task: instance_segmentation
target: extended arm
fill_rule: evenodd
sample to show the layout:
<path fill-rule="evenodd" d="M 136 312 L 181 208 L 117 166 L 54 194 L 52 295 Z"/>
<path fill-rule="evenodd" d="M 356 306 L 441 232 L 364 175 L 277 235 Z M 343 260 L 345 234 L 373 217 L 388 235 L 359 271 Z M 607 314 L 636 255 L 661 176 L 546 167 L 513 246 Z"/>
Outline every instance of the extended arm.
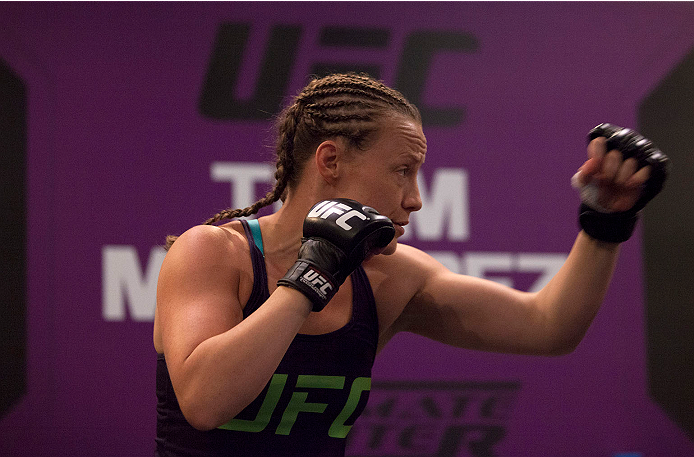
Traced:
<path fill-rule="evenodd" d="M 408 331 L 459 347 L 488 351 L 513 353 L 555 355 L 570 352 L 582 338 L 598 310 L 609 284 L 620 246 L 597 241 L 580 232 L 564 266 L 543 289 L 536 293 L 522 292 L 488 280 L 452 273 L 432 258 L 412 248 L 402 249 L 402 254 L 426 276 L 421 289 L 409 302 L 395 324 L 394 331 Z"/>
<path fill-rule="evenodd" d="M 395 324 L 394 331 L 410 331 L 457 346 L 492 351 L 554 355 L 571 351 L 582 338 L 597 312 L 609 285 L 619 251 L 619 242 L 627 239 L 631 233 L 638 212 L 660 189 L 666 175 L 667 158 L 649 142 L 631 131 L 626 132 L 613 126 L 601 127 L 603 136 L 595 135 L 588 145 L 588 160 L 581 168 L 578 178 L 581 185 L 591 185 L 595 193 L 586 198 L 581 208 L 581 224 L 587 230 L 580 232 L 564 265 L 551 281 L 538 293 L 525 293 L 492 282 L 451 273 L 433 259 L 416 250 L 405 250 L 403 255 L 411 265 L 416 265 L 424 279 Z"/>

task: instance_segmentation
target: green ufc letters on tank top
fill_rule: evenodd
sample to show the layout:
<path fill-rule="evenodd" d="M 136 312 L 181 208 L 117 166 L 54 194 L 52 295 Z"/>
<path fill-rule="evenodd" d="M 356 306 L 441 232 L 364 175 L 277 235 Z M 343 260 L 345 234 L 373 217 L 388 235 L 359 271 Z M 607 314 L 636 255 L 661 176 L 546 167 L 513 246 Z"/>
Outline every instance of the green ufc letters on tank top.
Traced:
<path fill-rule="evenodd" d="M 259 432 L 265 429 L 269 423 L 288 379 L 288 374 L 274 374 L 270 382 L 264 399 L 254 420 L 233 419 L 218 428 L 244 432 Z M 371 377 L 357 377 L 352 383 L 349 394 L 344 406 L 329 428 L 328 435 L 333 438 L 345 438 L 351 428 L 351 425 L 345 425 L 345 421 L 353 414 L 359 403 L 362 392 L 371 390 Z M 324 403 L 315 403 L 307 402 L 308 392 L 293 392 L 291 397 L 283 413 L 275 434 L 280 435 L 289 435 L 300 413 L 323 413 L 328 405 Z M 342 376 L 331 376 L 299 375 L 296 384 L 296 388 L 319 389 L 344 389 L 346 377 Z"/>

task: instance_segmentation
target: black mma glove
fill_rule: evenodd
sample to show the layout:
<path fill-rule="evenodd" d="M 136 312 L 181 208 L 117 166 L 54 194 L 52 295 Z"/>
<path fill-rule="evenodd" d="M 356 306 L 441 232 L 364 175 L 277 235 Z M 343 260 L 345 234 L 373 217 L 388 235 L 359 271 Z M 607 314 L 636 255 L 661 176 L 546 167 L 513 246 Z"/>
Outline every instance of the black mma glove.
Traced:
<path fill-rule="evenodd" d="M 313 304 L 313 311 L 321 311 L 327 304 L 347 277 L 371 254 L 387 246 L 396 234 L 390 218 L 381 215 L 374 209 L 349 199 L 338 198 L 331 200 L 326 200 L 314 205 L 304 221 L 302 243 L 296 263 L 276 285 L 292 287 L 301 292 L 309 298 Z"/>
<path fill-rule="evenodd" d="M 635 228 L 639 213 L 651 199 L 660 192 L 668 175 L 669 159 L 650 141 L 631 129 L 618 127 L 604 122 L 592 129 L 588 134 L 588 143 L 597 137 L 606 137 L 607 151 L 616 150 L 621 152 L 624 160 L 633 157 L 637 160 L 637 170 L 650 165 L 651 173 L 642 190 L 641 195 L 633 207 L 625 212 L 610 212 L 598 205 L 596 197 L 597 191 L 589 184 L 582 189 L 582 203 L 579 210 L 579 224 L 586 233 L 597 240 L 609 242 L 623 242 L 630 238 Z"/>

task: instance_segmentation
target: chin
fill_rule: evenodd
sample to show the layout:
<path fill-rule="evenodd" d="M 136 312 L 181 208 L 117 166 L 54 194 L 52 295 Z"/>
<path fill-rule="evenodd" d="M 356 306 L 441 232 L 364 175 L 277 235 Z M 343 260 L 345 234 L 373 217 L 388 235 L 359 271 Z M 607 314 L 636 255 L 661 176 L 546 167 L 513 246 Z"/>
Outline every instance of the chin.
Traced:
<path fill-rule="evenodd" d="M 385 255 L 390 255 L 394 254 L 397 248 L 397 237 L 395 237 L 383 250 L 380 254 Z"/>

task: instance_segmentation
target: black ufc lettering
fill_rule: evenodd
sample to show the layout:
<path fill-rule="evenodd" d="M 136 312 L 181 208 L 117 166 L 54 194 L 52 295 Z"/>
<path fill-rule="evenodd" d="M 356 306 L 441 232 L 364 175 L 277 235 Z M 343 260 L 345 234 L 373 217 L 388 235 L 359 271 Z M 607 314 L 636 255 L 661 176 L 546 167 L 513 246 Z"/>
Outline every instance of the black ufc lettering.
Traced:
<path fill-rule="evenodd" d="M 201 95 L 199 109 L 204 116 L 216 119 L 241 120 L 265 120 L 281 109 L 298 51 L 298 46 L 302 33 L 302 27 L 277 25 L 272 28 L 267 42 L 253 96 L 250 100 L 238 100 L 234 94 L 243 54 L 250 30 L 250 24 L 225 23 L 220 26 Z M 398 66 L 395 87 L 420 108 L 424 125 L 453 126 L 463 123 L 465 111 L 463 107 L 436 108 L 425 105 L 422 97 L 433 56 L 440 50 L 464 52 L 475 52 L 478 47 L 477 40 L 470 34 L 458 32 L 416 31 L 407 36 Z M 326 26 L 322 28 L 319 38 L 320 45 L 327 48 L 384 49 L 389 45 L 390 33 L 388 29 Z M 367 73 L 376 78 L 380 78 L 381 64 L 366 62 L 313 62 L 311 72 L 320 76 L 333 72 L 357 71 Z"/>
<path fill-rule="evenodd" d="M 448 108 L 435 108 L 424 105 L 422 98 L 429 69 L 433 56 L 440 50 L 468 52 L 475 52 L 478 46 L 477 41 L 472 35 L 455 32 L 420 31 L 408 35 L 399 67 L 395 86 L 414 104 L 419 108 L 424 125 L 452 127 L 463 122 L 464 112 L 464 107 Z"/>
<path fill-rule="evenodd" d="M 28 98 L 29 88 L 24 79 L 11 68 L 9 64 L 0 57 L 0 130 L 0 148 L 2 160 L 0 186 L 0 211 L 3 215 L 0 221 L 0 261 L 3 266 L 3 280 L 0 286 L 0 303 L 2 307 L 2 317 L 0 321 L 0 369 L 2 380 L 0 391 L 0 419 L 4 416 L 11 408 L 27 391 L 27 241 L 27 152 L 28 130 Z"/>
<path fill-rule="evenodd" d="M 272 28 L 271 35 L 267 45 L 252 100 L 239 101 L 234 94 L 244 49 L 250 30 L 250 24 L 222 24 L 219 29 L 200 100 L 199 109 L 203 115 L 215 119 L 265 120 L 270 114 L 278 111 L 283 97 L 286 93 L 290 72 L 294 62 L 301 33 L 301 26 L 276 26 Z"/>

